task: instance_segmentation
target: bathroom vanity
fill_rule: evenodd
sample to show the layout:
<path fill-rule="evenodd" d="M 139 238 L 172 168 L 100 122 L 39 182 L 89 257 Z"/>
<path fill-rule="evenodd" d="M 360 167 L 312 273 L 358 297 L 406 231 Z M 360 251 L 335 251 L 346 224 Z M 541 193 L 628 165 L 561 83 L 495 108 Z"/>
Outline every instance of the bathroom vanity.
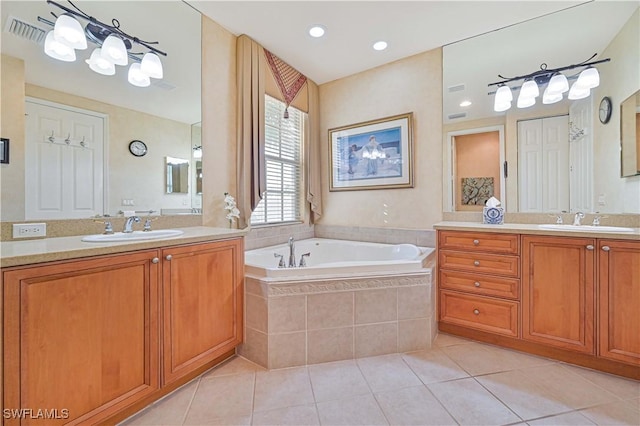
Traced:
<path fill-rule="evenodd" d="M 537 225 L 502 225 L 496 226 L 462 222 L 444 222 L 437 224 L 439 316 L 439 330 L 637 379 L 640 374 L 640 313 L 637 308 L 640 301 L 640 232 L 608 232 L 553 229 L 544 229 Z"/>
<path fill-rule="evenodd" d="M 3 409 L 55 409 L 58 420 L 5 419 L 5 424 L 115 423 L 173 390 L 232 354 L 243 337 L 243 305 L 244 257 L 242 231 L 196 227 L 184 229 L 183 237 L 134 243 L 85 243 L 74 237 L 4 243 L 2 248 L 3 328 Z"/>

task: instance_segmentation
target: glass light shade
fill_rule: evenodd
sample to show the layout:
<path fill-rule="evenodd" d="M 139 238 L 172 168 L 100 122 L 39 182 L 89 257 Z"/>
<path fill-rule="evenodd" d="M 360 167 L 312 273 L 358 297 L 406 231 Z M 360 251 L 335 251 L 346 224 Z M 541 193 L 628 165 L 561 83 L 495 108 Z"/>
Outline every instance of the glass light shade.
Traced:
<path fill-rule="evenodd" d="M 387 48 L 388 44 L 384 41 L 378 41 L 373 44 L 373 49 L 379 51 L 385 50 Z"/>
<path fill-rule="evenodd" d="M 104 75 L 115 75 L 115 65 L 103 57 L 102 57 L 100 48 L 95 48 L 92 53 L 89 59 L 85 60 L 86 63 L 89 64 L 90 69 L 97 73 Z"/>
<path fill-rule="evenodd" d="M 315 25 L 309 29 L 309 33 L 312 37 L 317 38 L 321 37 L 325 34 L 325 30 L 324 26 L 319 25 Z"/>
<path fill-rule="evenodd" d="M 162 64 L 159 57 L 155 53 L 149 52 L 144 55 L 140 65 L 142 71 L 147 75 L 152 78 L 160 79 L 163 78 L 163 69 Z"/>
<path fill-rule="evenodd" d="M 126 66 L 128 63 L 128 56 L 126 47 L 123 41 L 120 37 L 111 34 L 104 40 L 101 50 L 101 56 L 116 65 Z"/>
<path fill-rule="evenodd" d="M 544 93 L 543 96 L 543 104 L 552 104 L 561 101 L 563 98 L 562 93 L 549 93 L 549 89 L 547 88 Z"/>
<path fill-rule="evenodd" d="M 594 88 L 599 86 L 600 80 L 599 73 L 597 69 L 592 67 L 589 67 L 581 72 L 577 80 L 574 84 L 574 87 L 577 86 L 582 89 L 589 89 Z"/>
<path fill-rule="evenodd" d="M 61 14 L 56 20 L 54 27 L 54 35 L 57 41 L 73 49 L 87 49 L 87 41 L 82 26 L 75 18 L 68 14 Z"/>
<path fill-rule="evenodd" d="M 76 60 L 75 50 L 72 48 L 56 40 L 53 29 L 47 33 L 45 41 L 44 50 L 47 55 L 55 59 L 68 62 L 72 62 Z"/>
<path fill-rule="evenodd" d="M 202 158 L 202 149 L 200 148 L 196 148 L 194 149 L 193 158 L 197 159 Z"/>
<path fill-rule="evenodd" d="M 535 97 L 526 97 L 522 95 L 522 93 L 518 96 L 517 103 L 517 107 L 520 108 L 526 108 L 535 105 L 536 101 L 535 102 Z"/>
<path fill-rule="evenodd" d="M 567 78 L 562 74 L 558 73 L 551 78 L 545 91 L 545 93 L 547 92 L 551 95 L 561 94 L 567 92 L 569 89 Z"/>
<path fill-rule="evenodd" d="M 495 96 L 495 103 L 498 104 L 498 103 L 502 104 L 506 102 L 510 102 L 513 100 L 513 96 L 510 87 L 505 85 L 506 86 L 500 86 L 497 90 Z"/>
<path fill-rule="evenodd" d="M 128 79 L 129 83 L 135 86 L 142 87 L 146 87 L 150 85 L 150 80 L 149 76 L 144 73 L 141 69 L 140 64 L 134 61 L 131 65 L 128 72 Z"/>
<path fill-rule="evenodd" d="M 511 108 L 512 103 L 509 101 L 510 102 L 498 103 L 494 103 L 494 111 L 497 112 L 503 112 Z"/>
<path fill-rule="evenodd" d="M 526 98 L 533 98 L 538 97 L 540 93 L 537 85 L 535 81 L 531 80 L 529 80 L 524 82 L 520 90 L 520 96 L 524 96 Z"/>
<path fill-rule="evenodd" d="M 583 88 L 579 86 L 578 86 L 577 82 L 572 85 L 568 95 L 568 99 L 572 100 L 576 100 L 585 98 L 589 96 L 590 94 L 590 89 L 588 88 Z"/>

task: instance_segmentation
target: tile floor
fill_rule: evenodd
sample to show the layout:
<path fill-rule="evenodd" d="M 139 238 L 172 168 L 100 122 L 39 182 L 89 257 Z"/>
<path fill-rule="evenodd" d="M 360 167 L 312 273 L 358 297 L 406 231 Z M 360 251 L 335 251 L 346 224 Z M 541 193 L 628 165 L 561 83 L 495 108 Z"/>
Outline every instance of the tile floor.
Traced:
<path fill-rule="evenodd" d="M 211 370 L 121 424 L 126 425 L 425 425 L 640 425 L 640 382 L 577 367 L 563 363 L 471 341 L 440 333 L 432 349 L 418 352 L 388 355 L 268 371 L 240 357 L 236 357 Z"/>

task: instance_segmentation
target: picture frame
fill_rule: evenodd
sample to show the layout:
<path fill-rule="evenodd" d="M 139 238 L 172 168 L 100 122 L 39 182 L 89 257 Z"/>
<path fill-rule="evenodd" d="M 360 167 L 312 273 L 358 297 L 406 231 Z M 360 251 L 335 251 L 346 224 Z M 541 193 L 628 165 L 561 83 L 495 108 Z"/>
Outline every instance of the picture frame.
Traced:
<path fill-rule="evenodd" d="M 408 188 L 413 187 L 413 112 L 407 113 L 330 129 L 328 133 L 329 137 L 330 191 L 339 191 L 385 189 Z"/>
<path fill-rule="evenodd" d="M 9 139 L 5 138 L 0 138 L 0 164 L 9 164 Z"/>

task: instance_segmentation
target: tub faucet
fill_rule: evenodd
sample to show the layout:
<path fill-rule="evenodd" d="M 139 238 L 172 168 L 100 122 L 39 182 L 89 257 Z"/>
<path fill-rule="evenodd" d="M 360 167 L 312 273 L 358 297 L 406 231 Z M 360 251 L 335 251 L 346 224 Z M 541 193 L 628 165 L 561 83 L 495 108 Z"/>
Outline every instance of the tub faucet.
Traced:
<path fill-rule="evenodd" d="M 580 226 L 581 224 L 581 218 L 582 220 L 585 216 L 585 214 L 581 212 L 576 212 L 575 215 L 574 219 L 573 226 Z"/>
<path fill-rule="evenodd" d="M 300 267 L 307 267 L 305 257 L 310 257 L 311 253 L 310 252 L 308 253 L 302 254 L 300 259 L 299 266 Z"/>
<path fill-rule="evenodd" d="M 141 220 L 141 218 L 137 216 L 131 216 L 126 219 L 123 231 L 123 233 L 132 233 L 133 231 L 132 226 L 134 222 L 138 224 Z"/>
<path fill-rule="evenodd" d="M 290 237 L 288 241 L 289 247 L 290 252 L 289 257 L 288 267 L 293 268 L 291 267 L 296 267 L 295 250 L 294 238 Z"/>

